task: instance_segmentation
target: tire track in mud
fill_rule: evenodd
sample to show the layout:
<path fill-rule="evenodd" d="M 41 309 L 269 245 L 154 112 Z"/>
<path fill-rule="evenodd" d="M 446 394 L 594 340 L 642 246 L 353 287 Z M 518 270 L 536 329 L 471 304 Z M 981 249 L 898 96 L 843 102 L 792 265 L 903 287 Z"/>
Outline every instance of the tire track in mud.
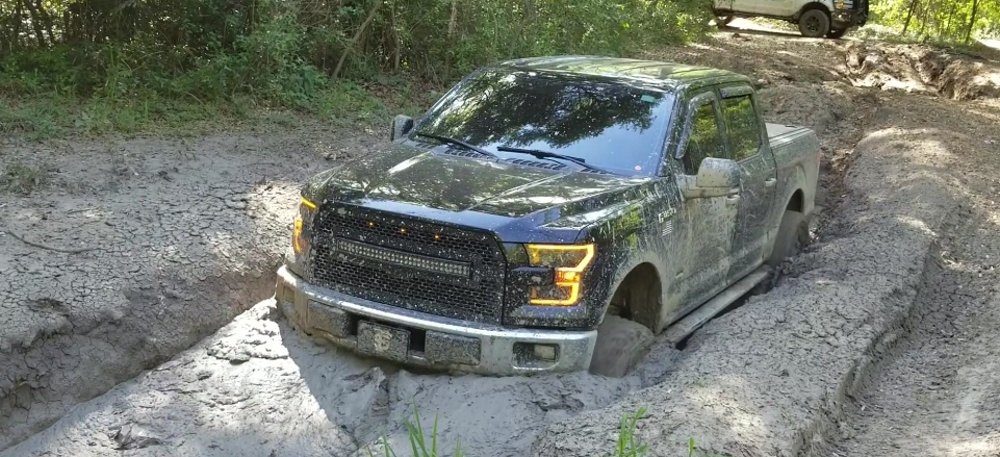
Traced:
<path fill-rule="evenodd" d="M 274 272 L 286 242 L 287 226 L 294 209 L 296 182 L 309 172 L 300 159 L 316 147 L 315 138 L 293 139 L 234 134 L 205 136 L 196 140 L 143 138 L 137 139 L 2 145 L 5 160 L 33 162 L 37 168 L 50 170 L 51 187 L 26 196 L 7 195 L 0 209 L 0 233 L 17 232 L 18 236 L 0 236 L 0 440 L 0 450 L 51 424 L 77 403 L 101 394 L 116 384 L 165 361 L 230 321 L 232 317 L 273 293 Z M 58 252 L 39 245 L 66 247 Z"/>
<path fill-rule="evenodd" d="M 942 143 L 951 156 L 945 159 L 950 169 L 937 177 L 951 176 L 947 191 L 957 195 L 956 204 L 937 233 L 938 247 L 930 254 L 921 287 L 908 317 L 896 331 L 898 338 L 871 355 L 872 362 L 849 389 L 848 396 L 808 455 L 965 456 L 1000 456 L 1000 384 L 995 375 L 1000 366 L 995 362 L 1000 346 L 995 330 L 1000 323 L 1000 214 L 1000 178 L 995 174 L 1000 167 L 1000 152 L 996 139 L 1000 101 L 993 99 L 951 108 L 932 103 L 931 118 L 953 129 L 924 136 L 924 141 Z M 900 115 L 901 123 L 911 123 L 924 117 L 918 114 L 912 120 Z M 901 109 L 913 113 L 913 104 L 899 103 Z"/>
<path fill-rule="evenodd" d="M 997 366 L 995 355 L 1000 345 L 994 333 L 1000 322 L 1000 290 L 997 271 L 1000 247 L 994 234 L 998 227 L 980 212 L 966 207 L 955 211 L 952 223 L 942 229 L 942 244 L 930 259 L 921 290 L 910 314 L 900 328 L 898 342 L 873 356 L 874 363 L 858 380 L 844 405 L 842 415 L 809 455 L 883 455 L 887 456 L 942 455 L 996 456 L 1000 451 L 1000 408 L 1000 384 L 995 378 Z"/>

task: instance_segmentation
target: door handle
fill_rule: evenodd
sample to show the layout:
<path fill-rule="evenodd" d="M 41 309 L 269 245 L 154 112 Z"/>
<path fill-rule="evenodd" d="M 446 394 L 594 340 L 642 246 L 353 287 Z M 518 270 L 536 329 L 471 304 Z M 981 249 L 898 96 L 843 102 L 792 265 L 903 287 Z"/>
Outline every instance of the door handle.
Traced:
<path fill-rule="evenodd" d="M 769 188 L 772 187 L 774 187 L 777 181 L 776 178 L 769 178 L 764 181 L 765 186 Z"/>

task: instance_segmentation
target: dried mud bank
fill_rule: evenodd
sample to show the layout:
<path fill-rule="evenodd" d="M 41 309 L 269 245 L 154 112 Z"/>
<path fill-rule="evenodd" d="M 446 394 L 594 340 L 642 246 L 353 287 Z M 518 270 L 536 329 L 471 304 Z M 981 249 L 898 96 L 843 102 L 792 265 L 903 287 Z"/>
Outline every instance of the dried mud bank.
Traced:
<path fill-rule="evenodd" d="M 618 418 L 643 406 L 648 415 L 639 424 L 638 436 L 650 446 L 652 456 L 685 454 L 692 437 L 704 455 L 763 455 L 794 456 L 809 448 L 815 438 L 827 432 L 840 412 L 846 394 L 856 388 L 858 374 L 869 370 L 875 355 L 898 339 L 906 316 L 910 313 L 943 222 L 952 215 L 960 200 L 947 166 L 954 160 L 946 145 L 911 131 L 890 128 L 872 132 L 857 146 L 854 163 L 845 180 L 848 195 L 828 231 L 833 237 L 817 244 L 795 261 L 779 286 L 766 295 L 753 297 L 743 306 L 699 330 L 666 377 L 655 386 L 633 392 L 614 405 L 550 425 L 533 446 L 535 456 L 589 456 L 612 445 L 617 436 Z"/>
<path fill-rule="evenodd" d="M 4 144 L 0 153 L 5 163 L 24 163 L 47 174 L 49 185 L 26 196 L 3 194 L 0 209 L 0 450 L 51 424 L 75 404 L 106 392 L 114 385 L 164 361 L 221 327 L 242 311 L 273 292 L 273 275 L 288 234 L 286 227 L 294 209 L 296 183 L 310 172 L 302 160 L 318 153 L 319 138 L 312 136 L 215 135 L 194 140 L 145 139 Z"/>

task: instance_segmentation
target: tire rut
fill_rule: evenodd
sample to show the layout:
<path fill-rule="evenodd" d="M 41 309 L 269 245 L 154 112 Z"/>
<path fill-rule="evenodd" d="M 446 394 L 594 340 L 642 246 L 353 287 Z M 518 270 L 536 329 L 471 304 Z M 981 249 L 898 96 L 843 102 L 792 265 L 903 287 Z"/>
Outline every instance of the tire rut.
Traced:
<path fill-rule="evenodd" d="M 1000 242 L 993 234 L 997 228 L 988 215 L 965 207 L 955 211 L 950 223 L 941 230 L 945 234 L 926 274 L 916 302 L 902 329 L 906 334 L 894 347 L 882 354 L 875 368 L 861 380 L 859 391 L 850 397 L 831 443 L 814 448 L 812 455 L 951 456 L 1000 456 L 1000 382 L 994 375 L 1000 367 L 994 356 L 1000 349 L 1000 340 L 994 331 L 1000 324 L 1000 287 L 997 283 Z"/>

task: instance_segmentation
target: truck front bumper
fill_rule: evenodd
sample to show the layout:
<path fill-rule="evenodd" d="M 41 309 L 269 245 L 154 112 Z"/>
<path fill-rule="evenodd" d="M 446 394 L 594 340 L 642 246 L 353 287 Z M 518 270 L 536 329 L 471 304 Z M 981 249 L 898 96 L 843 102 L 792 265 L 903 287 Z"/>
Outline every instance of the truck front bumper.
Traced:
<path fill-rule="evenodd" d="M 412 365 L 491 375 L 508 375 L 544 372 L 564 372 L 586 370 L 589 366 L 597 336 L 596 330 L 584 331 L 513 329 L 458 320 L 404 309 L 349 296 L 307 282 L 282 266 L 279 270 L 275 296 L 279 309 L 297 327 L 307 333 L 323 337 L 338 345 L 361 353 Z"/>

